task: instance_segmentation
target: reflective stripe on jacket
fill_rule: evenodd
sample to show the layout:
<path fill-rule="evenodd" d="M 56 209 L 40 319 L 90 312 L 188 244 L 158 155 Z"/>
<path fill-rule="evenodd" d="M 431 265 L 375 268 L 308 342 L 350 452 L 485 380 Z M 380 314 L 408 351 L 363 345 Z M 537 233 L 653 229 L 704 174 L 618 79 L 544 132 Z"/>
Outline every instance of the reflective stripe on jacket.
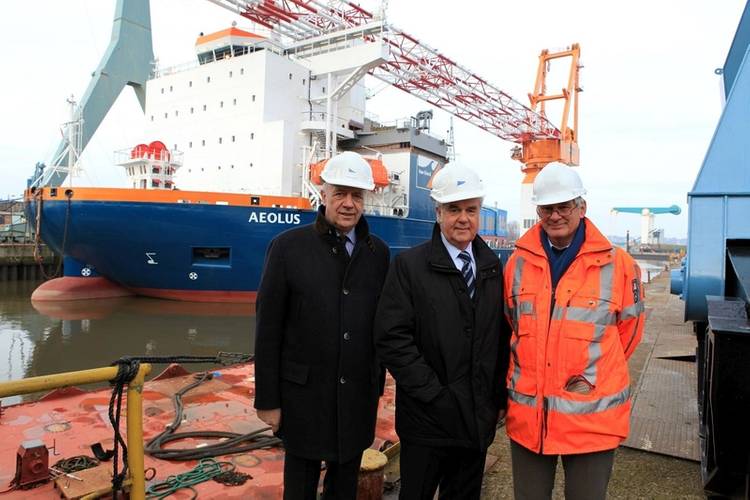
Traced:
<path fill-rule="evenodd" d="M 509 437 L 530 450 L 546 454 L 570 454 L 614 449 L 628 434 L 630 409 L 629 378 L 627 362 L 641 338 L 644 326 L 644 295 L 638 265 L 624 250 L 613 247 L 591 222 L 587 219 L 585 240 L 577 256 L 560 280 L 554 294 L 551 289 L 550 266 L 540 240 L 540 223 L 533 227 L 519 240 L 505 270 L 505 300 L 506 314 L 513 328 L 508 376 L 509 402 L 506 425 Z M 574 378 L 592 389 L 586 394 L 566 390 L 566 385 Z"/>

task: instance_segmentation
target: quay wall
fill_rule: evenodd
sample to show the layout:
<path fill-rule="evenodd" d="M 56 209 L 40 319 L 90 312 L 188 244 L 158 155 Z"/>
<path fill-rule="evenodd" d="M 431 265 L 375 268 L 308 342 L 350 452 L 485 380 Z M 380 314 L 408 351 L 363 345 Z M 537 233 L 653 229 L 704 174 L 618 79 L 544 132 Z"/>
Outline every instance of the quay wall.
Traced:
<path fill-rule="evenodd" d="M 48 247 L 44 246 L 40 247 L 42 258 L 41 263 L 36 261 L 34 257 L 34 244 L 30 243 L 11 243 L 7 244 L 0 244 L 0 282 L 24 280 L 41 280 L 52 276 L 56 271 L 63 272 L 60 263 L 60 258 L 53 253 Z"/>

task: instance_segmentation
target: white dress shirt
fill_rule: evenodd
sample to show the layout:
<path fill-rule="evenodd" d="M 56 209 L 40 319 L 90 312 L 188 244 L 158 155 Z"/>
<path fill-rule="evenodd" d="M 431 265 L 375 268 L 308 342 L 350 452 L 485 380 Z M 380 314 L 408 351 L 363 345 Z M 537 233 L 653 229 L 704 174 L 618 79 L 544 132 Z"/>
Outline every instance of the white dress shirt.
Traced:
<path fill-rule="evenodd" d="M 449 242 L 441 231 L 441 238 L 444 245 L 458 270 L 461 271 L 464 265 L 464 261 L 458 257 L 462 250 L 456 247 Z M 471 263 L 473 275 L 476 276 L 476 265 L 472 250 L 472 244 L 470 241 L 465 250 L 471 258 Z"/>

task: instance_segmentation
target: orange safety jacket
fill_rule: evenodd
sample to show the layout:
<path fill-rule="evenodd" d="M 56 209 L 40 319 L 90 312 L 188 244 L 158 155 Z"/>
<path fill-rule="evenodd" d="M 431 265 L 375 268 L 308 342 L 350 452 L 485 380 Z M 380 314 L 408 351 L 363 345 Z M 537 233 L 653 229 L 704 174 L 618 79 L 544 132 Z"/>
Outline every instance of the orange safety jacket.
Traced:
<path fill-rule="evenodd" d="M 560 279 L 556 289 L 552 291 L 550 266 L 541 241 L 541 227 L 538 223 L 519 239 L 504 271 L 506 315 L 513 328 L 510 363 L 507 378 L 509 393 L 506 427 L 509 437 L 529 450 L 545 454 L 573 454 L 615 449 L 629 432 L 630 397 L 627 361 L 641 339 L 645 323 L 644 298 L 639 267 L 628 253 L 613 246 L 587 218 L 584 241 L 578 254 Z M 591 390 L 586 394 L 565 390 L 572 377 L 583 378 Z"/>

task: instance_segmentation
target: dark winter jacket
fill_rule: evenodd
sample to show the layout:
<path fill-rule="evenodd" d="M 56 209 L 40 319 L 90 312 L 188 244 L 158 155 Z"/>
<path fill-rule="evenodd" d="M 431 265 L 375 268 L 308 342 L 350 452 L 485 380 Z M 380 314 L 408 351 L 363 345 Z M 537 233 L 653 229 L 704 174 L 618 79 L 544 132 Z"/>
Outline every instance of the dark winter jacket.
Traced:
<path fill-rule="evenodd" d="M 367 222 L 363 216 L 356 227 L 356 244 L 350 258 L 335 229 L 324 219 L 322 206 L 315 223 L 286 231 L 275 238 L 269 245 L 256 303 L 256 319 L 255 374 L 256 378 L 255 409 L 281 409 L 280 435 L 288 452 L 304 458 L 343 461 L 352 460 L 373 442 L 377 407 L 384 374 L 376 361 L 373 343 L 372 330 L 376 306 L 389 263 L 389 251 L 384 242 L 369 233 Z"/>
<path fill-rule="evenodd" d="M 399 254 L 392 264 L 384 286 L 376 317 L 375 340 L 379 359 L 392 374 L 397 383 L 396 428 L 402 441 L 431 446 L 457 446 L 486 450 L 494 437 L 499 409 L 506 407 L 505 373 L 507 373 L 510 329 L 502 312 L 503 285 L 501 264 L 498 258 L 478 236 L 473 240 L 472 245 L 476 267 L 476 290 L 473 299 L 469 297 L 465 281 L 455 265 L 441 239 L 439 226 L 435 224 L 432 240 Z"/>

